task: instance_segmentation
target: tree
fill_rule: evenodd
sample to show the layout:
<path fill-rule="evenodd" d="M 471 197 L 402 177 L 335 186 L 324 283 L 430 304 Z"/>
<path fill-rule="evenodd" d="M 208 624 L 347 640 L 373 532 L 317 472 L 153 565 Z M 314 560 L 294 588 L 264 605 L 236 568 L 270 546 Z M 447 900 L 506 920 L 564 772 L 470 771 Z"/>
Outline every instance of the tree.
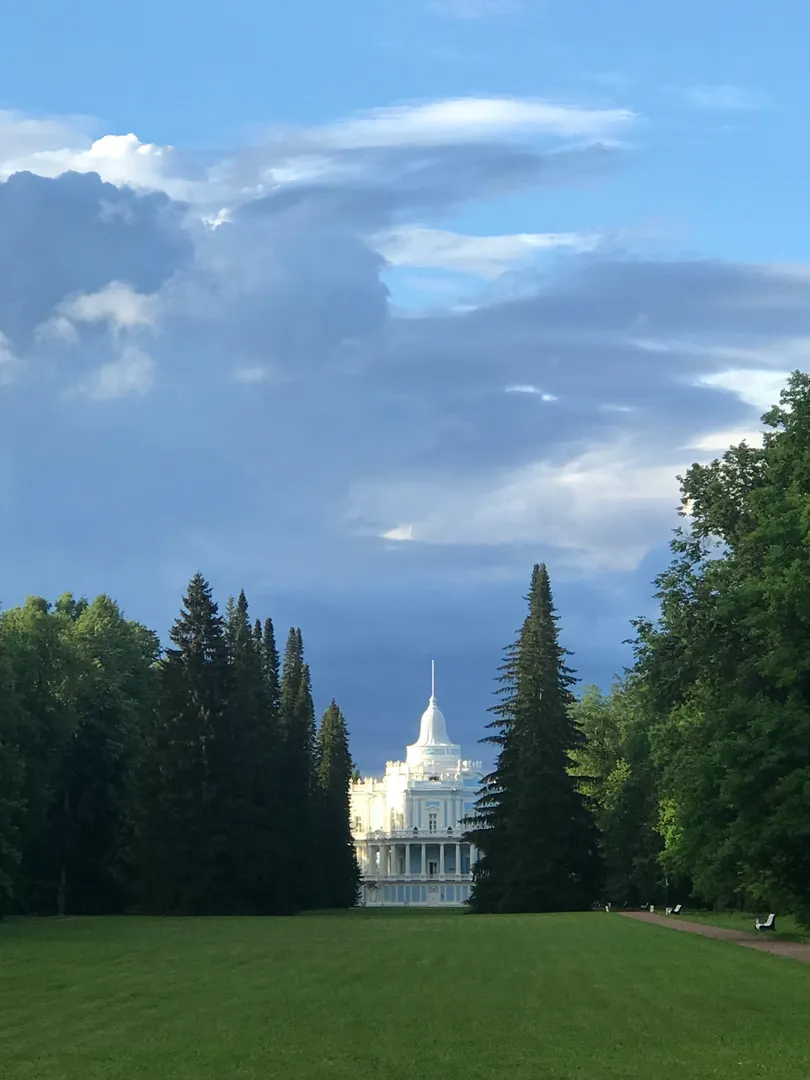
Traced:
<path fill-rule="evenodd" d="M 353 768 L 345 719 L 334 699 L 323 716 L 318 733 L 318 804 L 322 881 L 321 901 L 326 908 L 347 908 L 356 905 L 360 877 L 351 830 L 350 815 L 350 787 Z"/>
<path fill-rule="evenodd" d="M 599 832 L 605 879 L 606 898 L 617 904 L 637 905 L 666 899 L 659 858 L 662 842 L 659 828 L 658 776 L 651 754 L 641 688 L 628 679 L 614 682 L 610 695 L 605 695 L 592 685 L 570 706 L 570 715 L 583 737 L 582 744 L 572 752 L 573 772 L 590 800 Z"/>
<path fill-rule="evenodd" d="M 198 573 L 191 579 L 181 612 L 170 631 L 171 645 L 159 667 L 160 707 L 152 736 L 147 792 L 148 822 L 145 852 L 147 877 L 146 902 L 150 908 L 181 913 L 217 912 L 227 905 L 228 897 L 221 894 L 225 868 L 229 865 L 228 844 L 231 838 L 226 817 L 221 814 L 230 755 L 229 710 L 230 670 L 223 622 L 207 581 Z"/>
<path fill-rule="evenodd" d="M 570 773 L 573 752 L 581 745 L 581 737 L 569 715 L 574 677 L 564 660 L 568 654 L 558 643 L 557 620 L 546 566 L 534 566 L 528 598 L 529 611 L 516 642 L 507 649 L 499 680 L 501 700 L 493 709 L 492 735 L 485 740 L 499 747 L 495 770 L 486 778 L 476 805 L 477 818 L 469 834 L 481 852 L 475 868 L 471 905 L 475 910 L 493 912 L 571 910 L 590 906 L 600 890 L 600 868 L 596 828 L 586 798 Z"/>
<path fill-rule="evenodd" d="M 807 813 L 810 764 L 810 550 L 807 543 L 810 500 L 810 375 L 795 372 L 781 396 L 781 403 L 763 416 L 767 431 L 762 449 L 740 444 L 709 465 L 694 465 L 681 480 L 684 509 L 689 511 L 689 523 L 673 540 L 673 564 L 656 582 L 662 610 L 658 621 L 638 623 L 636 670 L 657 718 L 651 730 L 651 748 L 661 773 L 661 828 L 665 842 L 663 858 L 666 868 L 691 875 L 700 894 L 714 903 L 756 902 L 793 910 L 810 925 L 810 819 Z"/>
<path fill-rule="evenodd" d="M 4 637 L 0 631 L 0 722 L 0 919 L 13 910 L 19 889 L 19 871 L 21 859 L 20 831 L 25 809 L 23 779 L 23 763 L 20 750 L 20 741 L 25 718 L 16 690 L 13 672 Z"/>
<path fill-rule="evenodd" d="M 311 853 L 317 849 L 317 830 L 315 810 L 316 777 L 315 738 L 315 717 L 311 691 L 309 667 L 304 660 L 303 642 L 300 629 L 293 628 L 289 631 L 282 669 L 280 691 L 281 766 L 281 787 L 286 845 L 285 859 L 291 910 L 300 910 L 320 906 L 319 884 L 313 871 Z"/>
<path fill-rule="evenodd" d="M 126 620 L 115 602 L 103 594 L 89 604 L 65 596 L 56 607 L 70 616 L 69 632 L 83 673 L 76 686 L 75 706 L 78 719 L 70 750 L 66 794 L 68 847 L 64 864 L 63 903 L 72 913 L 93 914 L 120 912 L 135 894 L 139 785 L 147 731 L 152 723 L 157 702 L 156 663 L 160 650 L 157 636 L 142 625 Z"/>
<path fill-rule="evenodd" d="M 228 877 L 232 898 L 228 910 L 258 913 L 275 913 L 285 909 L 285 884 L 279 870 L 283 847 L 278 775 L 280 742 L 277 684 L 277 670 L 273 673 L 273 654 L 272 623 L 268 622 L 269 643 L 258 622 L 251 630 L 246 596 L 242 590 L 236 603 L 229 603 L 227 626 L 229 661 L 231 667 L 229 711 L 232 742 L 226 786 L 226 804 L 223 808 L 230 834 L 229 849 L 232 865 Z"/>
<path fill-rule="evenodd" d="M 25 811 L 19 822 L 18 838 L 20 859 L 15 901 L 20 910 L 45 914 L 65 910 L 64 888 L 70 828 L 69 786 L 73 744 L 79 721 L 76 697 L 81 675 L 81 662 L 70 636 L 71 615 L 39 597 L 29 597 L 23 606 L 5 611 L 0 620 L 11 684 L 16 688 L 16 709 L 24 721 L 19 725 L 16 757 L 21 766 L 22 790 L 20 799 Z"/>

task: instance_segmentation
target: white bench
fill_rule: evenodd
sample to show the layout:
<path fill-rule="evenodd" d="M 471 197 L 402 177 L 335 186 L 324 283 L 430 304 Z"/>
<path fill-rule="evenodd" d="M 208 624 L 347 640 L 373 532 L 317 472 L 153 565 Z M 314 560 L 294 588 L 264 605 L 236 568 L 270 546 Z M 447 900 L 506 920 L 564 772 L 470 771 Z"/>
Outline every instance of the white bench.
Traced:
<path fill-rule="evenodd" d="M 775 913 L 770 913 L 765 921 L 760 921 L 759 917 L 756 918 L 755 926 L 758 931 L 775 930 L 775 923 L 776 917 Z"/>
<path fill-rule="evenodd" d="M 670 907 L 666 907 L 666 915 L 679 915 L 682 909 L 682 905 L 678 903 L 674 908 Z"/>

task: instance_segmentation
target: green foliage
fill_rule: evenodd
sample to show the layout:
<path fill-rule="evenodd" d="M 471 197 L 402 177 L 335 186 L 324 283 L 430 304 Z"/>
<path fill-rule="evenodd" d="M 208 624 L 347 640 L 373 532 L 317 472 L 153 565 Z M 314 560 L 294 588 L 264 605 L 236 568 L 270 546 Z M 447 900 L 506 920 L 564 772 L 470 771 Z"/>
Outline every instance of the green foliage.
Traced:
<path fill-rule="evenodd" d="M 739 445 L 708 466 L 694 465 L 682 480 L 683 501 L 693 516 L 673 542 L 674 564 L 656 581 L 662 614 L 655 624 L 639 622 L 636 670 L 650 702 L 652 755 L 660 774 L 660 829 L 664 839 L 663 865 L 671 871 L 690 874 L 700 895 L 714 904 L 753 903 L 793 911 L 810 925 L 810 542 L 810 376 L 796 372 L 791 378 L 779 405 L 762 417 L 768 429 L 762 450 Z"/>
<path fill-rule="evenodd" d="M 582 746 L 582 736 L 569 715 L 574 677 L 564 660 L 568 652 L 559 645 L 556 615 L 547 570 L 538 564 L 533 571 L 528 599 L 529 610 L 516 643 L 508 648 L 500 677 L 500 701 L 493 709 L 492 735 L 485 740 L 498 747 L 497 767 L 486 779 L 476 806 L 478 818 L 469 832 L 481 855 L 475 869 L 472 908 L 482 912 L 574 910 L 590 906 L 600 890 L 600 866 L 595 825 L 585 796 L 571 773 L 574 752 Z"/>
<path fill-rule="evenodd" d="M 603 695 L 597 687 L 591 686 L 570 706 L 570 715 L 583 737 L 583 744 L 573 751 L 573 773 L 590 798 L 599 831 L 601 849 L 605 870 L 605 898 L 616 904 L 636 905 L 666 899 L 658 857 L 662 844 L 659 831 L 658 778 L 651 756 L 641 688 L 630 681 L 615 682 L 609 695 Z"/>
<path fill-rule="evenodd" d="M 91 604 L 66 594 L 52 606 L 40 598 L 31 598 L 21 607 L 4 612 L 0 619 L 0 679 L 6 683 L 9 708 L 4 714 L 0 734 L 0 767 L 11 776 L 3 801 L 0 849 L 2 890 L 6 906 L 45 913 L 70 911 L 86 913 L 120 910 L 132 887 L 138 773 L 149 711 L 155 705 L 152 666 L 157 655 L 157 638 L 143 627 L 124 619 L 114 602 L 102 595 Z M 13 822 L 13 847 L 9 842 L 8 821 Z"/>
<path fill-rule="evenodd" d="M 345 719 L 334 699 L 322 717 L 318 733 L 317 760 L 319 836 L 320 863 L 322 870 L 322 904 L 327 909 L 349 908 L 356 904 L 360 877 L 350 825 L 350 787 L 353 768 Z"/>
<path fill-rule="evenodd" d="M 23 727 L 26 721 L 16 689 L 11 662 L 0 622 L 0 734 L 0 919 L 12 908 L 17 887 L 21 855 L 20 832 L 25 810 L 23 763 L 20 746 Z"/>
<path fill-rule="evenodd" d="M 102 594 L 91 603 L 66 593 L 52 605 L 36 596 L 0 615 L 0 913 L 99 914 L 135 909 L 174 913 L 282 913 L 320 903 L 320 882 L 313 883 L 312 854 L 320 842 L 322 859 L 344 858 L 349 806 L 330 802 L 329 829 L 317 834 L 318 788 L 315 775 L 314 720 L 308 668 L 304 662 L 300 631 L 294 631 L 285 687 L 286 731 L 282 730 L 281 682 L 272 621 L 250 623 L 245 593 L 229 603 L 226 620 L 220 616 L 208 582 L 198 573 L 191 579 L 180 616 L 170 631 L 171 646 L 162 657 L 155 633 L 125 618 L 114 601 Z M 289 835 L 300 823 L 302 812 L 309 825 L 305 848 L 294 856 Z M 283 803 L 285 770 L 297 776 L 296 802 Z M 330 743 L 323 764 L 338 768 L 338 745 Z"/>
<path fill-rule="evenodd" d="M 147 781 L 150 793 L 147 805 L 149 818 L 145 854 L 148 885 L 144 899 L 148 906 L 182 913 L 227 910 L 230 828 L 224 801 L 228 796 L 227 783 L 233 764 L 229 711 L 230 671 L 224 624 L 207 582 L 199 572 L 191 579 L 182 612 L 169 632 L 172 643 L 159 667 L 160 705 L 152 739 Z"/>
<path fill-rule="evenodd" d="M 312 853 L 318 850 L 316 750 L 316 731 L 314 705 L 312 699 L 309 668 L 305 661 L 301 629 L 291 627 L 287 640 L 280 683 L 281 791 L 284 810 L 285 861 L 291 909 L 298 910 L 321 906 L 321 883 L 313 873 Z"/>

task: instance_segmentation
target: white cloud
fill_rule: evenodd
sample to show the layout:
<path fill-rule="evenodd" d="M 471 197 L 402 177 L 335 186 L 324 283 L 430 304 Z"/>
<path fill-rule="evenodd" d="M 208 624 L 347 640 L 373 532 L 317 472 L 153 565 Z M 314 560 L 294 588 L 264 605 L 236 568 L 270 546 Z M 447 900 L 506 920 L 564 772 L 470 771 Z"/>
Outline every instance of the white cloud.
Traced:
<path fill-rule="evenodd" d="M 0 110 L 0 182 L 15 173 L 26 171 L 45 177 L 54 178 L 68 171 L 83 173 L 97 172 L 102 180 L 118 186 L 128 186 L 148 191 L 164 191 L 174 199 L 196 203 L 217 203 L 232 193 L 217 180 L 216 171 L 202 169 L 185 160 L 174 147 L 142 142 L 134 133 L 103 135 L 95 140 L 87 133 L 92 122 L 85 118 L 41 119 L 31 118 L 16 112 Z"/>
<path fill-rule="evenodd" d="M 97 172 L 103 180 L 118 185 L 128 185 L 152 190 L 163 189 L 179 199 L 187 198 L 191 190 L 177 173 L 173 147 L 141 142 L 134 134 L 119 135 L 109 134 L 93 141 L 66 122 L 30 120 L 12 113 L 0 114 L 0 180 L 20 171 L 30 171 L 42 176 L 55 177 L 67 171 L 83 172 Z"/>
<path fill-rule="evenodd" d="M 151 357 L 136 347 L 130 346 L 124 349 L 117 360 L 102 365 L 91 379 L 78 388 L 80 392 L 95 400 L 110 400 L 130 396 L 146 394 L 153 385 L 155 377 L 155 365 Z"/>
<path fill-rule="evenodd" d="M 746 429 L 731 429 L 731 430 L 712 432 L 695 438 L 684 448 L 713 452 L 723 452 L 744 441 L 750 446 L 755 447 L 761 446 L 763 441 L 763 433 L 759 431 Z"/>
<path fill-rule="evenodd" d="M 0 110 L 0 179 L 4 179 L 10 174 L 30 167 L 28 163 L 36 160 L 39 154 L 51 152 L 62 147 L 90 142 L 82 129 L 87 122 L 80 119 L 64 118 L 33 118 L 11 110 Z"/>
<path fill-rule="evenodd" d="M 413 525 L 400 525 L 381 534 L 381 538 L 389 541 L 406 542 L 413 540 Z"/>
<path fill-rule="evenodd" d="M 461 141 L 488 139 L 517 134 L 548 134 L 573 137 L 602 137 L 627 127 L 636 117 L 631 110 L 587 108 L 534 99 L 483 97 L 467 97 L 379 108 L 310 133 L 312 140 L 324 147 L 334 150 L 446 144 Z"/>
<path fill-rule="evenodd" d="M 558 399 L 555 395 L 543 391 L 539 388 L 530 384 L 518 384 L 514 385 L 510 385 L 504 388 L 506 393 L 515 393 L 535 395 L 539 395 L 544 402 L 552 402 Z"/>
<path fill-rule="evenodd" d="M 699 380 L 700 385 L 734 394 L 742 401 L 763 411 L 778 403 L 780 394 L 786 383 L 789 375 L 789 371 L 781 371 L 749 369 L 730 369 L 702 376 Z"/>
<path fill-rule="evenodd" d="M 78 341 L 78 333 L 73 323 L 63 315 L 56 315 L 37 327 L 35 331 L 36 337 L 41 340 L 50 338 L 72 343 Z"/>
<path fill-rule="evenodd" d="M 498 15 L 519 14 L 525 7 L 521 0 L 431 0 L 428 7 L 440 14 L 460 19 L 473 20 Z"/>
<path fill-rule="evenodd" d="M 761 108 L 764 104 L 764 100 L 761 95 L 739 86 L 728 84 L 706 84 L 687 87 L 678 92 L 697 108 L 713 110 L 741 111 Z"/>
<path fill-rule="evenodd" d="M 44 325 L 41 332 L 68 340 L 75 340 L 75 322 L 91 324 L 104 322 L 115 332 L 154 325 L 161 310 L 161 301 L 157 295 L 140 293 L 124 282 L 113 281 L 98 292 L 78 295 L 61 303 L 58 308 L 58 314 Z"/>
<path fill-rule="evenodd" d="M 594 250 L 599 242 L 599 236 L 573 233 L 523 234 L 484 236 L 465 235 L 451 231 L 414 225 L 389 229 L 375 234 L 370 242 L 391 265 L 425 267 L 458 271 L 490 279 L 495 279 L 515 264 L 527 261 L 538 252 L 563 249 L 581 252 Z"/>
<path fill-rule="evenodd" d="M 675 523 L 675 510 L 679 502 L 677 474 L 685 469 L 683 461 L 653 465 L 645 463 L 646 456 L 626 438 L 613 444 L 592 447 L 561 464 L 541 460 L 506 472 L 476 477 L 466 482 L 446 480 L 376 484 L 356 487 L 349 496 L 352 513 L 367 519 L 391 518 L 409 523 L 380 533 L 381 539 L 448 545 L 542 544 L 557 549 L 568 564 L 593 571 L 634 569 L 665 532 L 669 520 Z"/>
<path fill-rule="evenodd" d="M 0 386 L 8 384 L 12 380 L 20 362 L 13 350 L 11 343 L 7 337 L 0 331 Z"/>
<path fill-rule="evenodd" d="M 647 352 L 677 356 L 690 356 L 718 363 L 723 362 L 732 365 L 750 365 L 762 368 L 799 369 L 810 367 L 810 337 L 804 336 L 789 337 L 785 336 L 770 337 L 764 341 L 753 336 L 745 345 L 731 344 L 705 343 L 680 339 L 631 339 L 629 343 L 633 346 Z M 746 305 L 749 311 L 757 306 L 756 298 L 746 298 Z M 759 306 L 767 306 L 766 300 L 762 299 Z"/>
<path fill-rule="evenodd" d="M 270 376 L 269 370 L 261 366 L 250 366 L 237 369 L 234 375 L 234 379 L 238 382 L 246 384 L 255 384 L 266 381 Z"/>
<path fill-rule="evenodd" d="M 264 143 L 204 167 L 194 163 L 170 145 L 142 142 L 136 134 L 106 134 L 94 140 L 87 133 L 88 121 L 34 120 L 16 113 L 0 111 L 0 182 L 21 170 L 52 178 L 69 171 L 98 173 L 104 181 L 147 191 L 164 191 L 172 198 L 198 207 L 204 220 L 214 229 L 228 219 L 229 209 L 283 187 L 339 178 L 348 182 L 366 171 L 368 163 L 350 156 L 352 151 L 447 145 L 461 142 L 490 140 L 517 135 L 548 135 L 606 140 L 636 119 L 628 109 L 602 109 L 523 98 L 469 97 L 395 105 L 372 110 L 320 128 L 277 128 Z"/>

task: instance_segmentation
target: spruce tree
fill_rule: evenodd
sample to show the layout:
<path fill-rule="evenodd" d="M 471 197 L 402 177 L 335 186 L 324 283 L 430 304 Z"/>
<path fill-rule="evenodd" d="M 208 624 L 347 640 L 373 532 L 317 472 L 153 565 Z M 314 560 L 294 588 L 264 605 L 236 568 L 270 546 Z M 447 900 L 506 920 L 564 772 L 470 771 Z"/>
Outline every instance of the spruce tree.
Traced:
<path fill-rule="evenodd" d="M 485 740 L 499 747 L 495 770 L 486 777 L 476 806 L 477 816 L 470 833 L 481 854 L 475 869 L 471 907 L 481 912 L 518 912 L 586 909 L 600 893 L 600 867 L 595 823 L 577 781 L 571 776 L 572 754 L 582 739 L 569 714 L 575 677 L 565 662 L 567 652 L 558 643 L 557 620 L 546 566 L 534 566 L 528 598 L 529 611 L 516 642 L 507 649 L 500 676 L 500 701 L 493 709 L 492 734 Z"/>
<path fill-rule="evenodd" d="M 169 632 L 173 647 L 168 649 L 159 669 L 160 701 L 158 716 L 152 739 L 149 784 L 147 792 L 149 815 L 146 850 L 149 883 L 145 902 L 154 909 L 183 913 L 202 913 L 222 910 L 225 899 L 215 889 L 221 885 L 230 835 L 222 809 L 228 759 L 228 707 L 230 670 L 223 623 L 208 583 L 199 572 L 191 579 L 180 615 Z"/>
<path fill-rule="evenodd" d="M 318 733 L 318 805 L 322 899 L 323 906 L 334 909 L 353 907 L 356 903 L 360 877 L 350 825 L 350 787 L 353 768 L 345 719 L 334 699 L 322 717 Z"/>
<path fill-rule="evenodd" d="M 312 853 L 316 851 L 317 837 L 315 810 L 315 719 L 308 666 L 304 660 L 301 630 L 294 628 L 289 631 L 282 670 L 280 691 L 281 765 L 283 812 L 285 822 L 286 858 L 289 891 L 288 896 L 291 910 L 300 910 L 320 906 L 318 873 L 313 867 Z"/>
<path fill-rule="evenodd" d="M 278 724 L 280 722 L 281 694 L 280 660 L 276 642 L 273 624 L 271 618 L 265 618 L 261 640 L 261 651 L 266 690 L 269 707 Z M 259 628 L 257 623 L 257 633 Z"/>
<path fill-rule="evenodd" d="M 16 692 L 12 665 L 0 627 L 0 743 L 0 919 L 15 908 L 19 887 L 19 870 L 21 859 L 20 828 L 25 812 L 23 785 L 23 762 L 20 747 L 21 728 L 26 718 Z"/>
<path fill-rule="evenodd" d="M 232 860 L 230 910 L 257 913 L 275 913 L 284 909 L 284 882 L 279 872 L 281 840 L 280 801 L 278 788 L 279 748 L 278 710 L 267 679 L 264 642 L 260 622 L 251 629 L 246 596 L 242 590 L 236 603 L 229 605 L 227 631 L 231 670 L 230 725 L 232 749 L 228 794 L 229 804 L 228 825 L 231 835 L 230 849 Z"/>

